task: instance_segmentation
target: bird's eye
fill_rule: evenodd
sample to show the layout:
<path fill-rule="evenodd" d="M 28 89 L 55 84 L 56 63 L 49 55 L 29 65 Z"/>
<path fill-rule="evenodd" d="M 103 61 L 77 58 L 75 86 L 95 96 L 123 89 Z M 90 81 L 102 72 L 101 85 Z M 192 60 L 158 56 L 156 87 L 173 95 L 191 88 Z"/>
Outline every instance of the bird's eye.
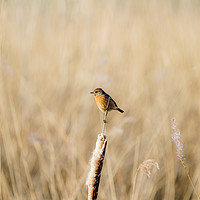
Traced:
<path fill-rule="evenodd" d="M 98 93 L 98 91 L 95 91 L 95 93 Z"/>

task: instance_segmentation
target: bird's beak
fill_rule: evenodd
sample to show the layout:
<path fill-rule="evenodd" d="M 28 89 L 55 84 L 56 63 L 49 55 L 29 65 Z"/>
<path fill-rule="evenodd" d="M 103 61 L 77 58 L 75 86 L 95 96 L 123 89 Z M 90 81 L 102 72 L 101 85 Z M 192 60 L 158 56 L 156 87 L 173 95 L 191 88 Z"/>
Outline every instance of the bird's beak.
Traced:
<path fill-rule="evenodd" d="M 93 92 L 90 92 L 90 94 L 93 94 Z"/>

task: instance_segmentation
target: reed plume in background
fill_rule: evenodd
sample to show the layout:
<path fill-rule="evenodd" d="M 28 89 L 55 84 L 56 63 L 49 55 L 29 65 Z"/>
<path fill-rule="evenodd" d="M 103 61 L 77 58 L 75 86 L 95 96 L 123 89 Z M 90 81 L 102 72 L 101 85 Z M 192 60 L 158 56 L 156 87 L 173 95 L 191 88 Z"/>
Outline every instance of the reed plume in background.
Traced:
<path fill-rule="evenodd" d="M 176 119 L 171 119 L 171 128 L 172 132 L 171 137 L 172 141 L 175 143 L 176 147 L 176 151 L 177 157 L 181 163 L 188 178 L 196 195 L 197 195 L 197 198 L 200 199 L 199 193 L 197 191 L 189 174 L 189 170 L 186 164 L 186 159 L 184 155 L 183 145 L 180 140 L 181 136 L 180 131 L 181 130 L 177 129 L 177 124 Z"/>

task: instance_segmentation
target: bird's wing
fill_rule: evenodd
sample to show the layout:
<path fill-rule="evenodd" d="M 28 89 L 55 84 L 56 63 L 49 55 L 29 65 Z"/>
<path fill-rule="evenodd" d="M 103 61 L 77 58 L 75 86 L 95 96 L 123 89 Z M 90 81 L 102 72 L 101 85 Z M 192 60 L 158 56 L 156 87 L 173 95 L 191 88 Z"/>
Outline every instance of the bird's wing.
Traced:
<path fill-rule="evenodd" d="M 116 108 L 117 107 L 118 107 L 116 103 L 112 98 L 110 95 L 106 94 L 108 100 L 110 96 L 110 102 L 112 102 Z"/>

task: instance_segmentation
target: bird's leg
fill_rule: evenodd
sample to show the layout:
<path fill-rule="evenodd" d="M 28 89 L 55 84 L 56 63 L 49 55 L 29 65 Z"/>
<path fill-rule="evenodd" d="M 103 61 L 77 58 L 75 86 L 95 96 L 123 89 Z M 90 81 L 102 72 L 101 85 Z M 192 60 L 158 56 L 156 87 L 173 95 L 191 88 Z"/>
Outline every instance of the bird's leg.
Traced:
<path fill-rule="evenodd" d="M 104 118 L 103 122 L 106 123 L 107 123 L 106 118 L 108 113 L 107 109 L 104 116 Z"/>
<path fill-rule="evenodd" d="M 109 97 L 106 109 L 103 122 L 106 123 L 107 123 L 106 118 L 108 114 L 108 110 L 109 106 L 110 96 Z"/>
<path fill-rule="evenodd" d="M 106 110 L 105 113 L 103 123 L 102 133 L 104 133 L 105 127 L 106 122 L 107 123 L 106 119 L 108 112 L 108 110 Z"/>

